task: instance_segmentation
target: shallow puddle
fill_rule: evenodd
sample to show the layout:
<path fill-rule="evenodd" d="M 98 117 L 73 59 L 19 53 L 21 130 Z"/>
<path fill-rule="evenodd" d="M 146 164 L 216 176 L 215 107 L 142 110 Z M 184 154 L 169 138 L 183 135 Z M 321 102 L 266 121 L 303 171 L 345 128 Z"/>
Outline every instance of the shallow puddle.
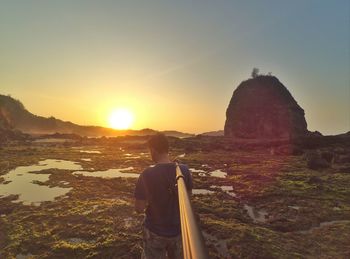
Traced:
<path fill-rule="evenodd" d="M 81 165 L 71 161 L 49 159 L 38 162 L 38 164 L 27 166 L 20 166 L 10 171 L 6 174 L 2 176 L 6 182 L 0 185 L 0 196 L 19 195 L 19 199 L 13 202 L 21 202 L 26 205 L 32 204 L 37 205 L 44 201 L 53 201 L 57 197 L 65 194 L 71 190 L 71 188 L 54 187 L 50 187 L 43 185 L 36 184 L 36 182 L 42 183 L 48 181 L 50 176 L 50 173 L 39 174 L 34 172 L 50 169 L 73 170 L 80 170 L 82 169 Z"/>
<path fill-rule="evenodd" d="M 237 196 L 236 193 L 233 192 L 233 186 L 219 186 L 213 185 L 209 187 L 212 188 L 219 188 L 223 191 L 230 195 L 230 196 L 235 197 Z"/>
<path fill-rule="evenodd" d="M 246 204 L 245 203 L 244 208 L 247 212 L 250 218 L 253 219 L 254 222 L 262 223 L 266 222 L 268 213 L 266 211 L 262 210 L 259 211 L 257 210 L 252 206 Z"/>
<path fill-rule="evenodd" d="M 192 172 L 201 173 L 205 173 L 205 171 L 201 169 L 190 168 L 188 169 Z"/>
<path fill-rule="evenodd" d="M 127 153 L 123 155 L 129 158 L 134 159 L 140 158 L 142 157 L 138 155 L 134 155 L 130 153 Z"/>
<path fill-rule="evenodd" d="M 226 172 L 222 171 L 219 169 L 209 172 L 210 176 L 215 177 L 222 178 L 226 178 L 227 174 Z"/>
<path fill-rule="evenodd" d="M 288 206 L 288 207 L 293 209 L 298 210 L 300 209 L 300 206 Z"/>
<path fill-rule="evenodd" d="M 69 182 L 65 181 L 60 181 L 59 184 L 68 185 L 69 185 Z"/>
<path fill-rule="evenodd" d="M 126 178 L 138 178 L 140 174 L 134 173 L 128 173 L 123 171 L 129 171 L 133 169 L 133 167 L 126 167 L 128 168 L 114 169 L 110 169 L 103 171 L 77 171 L 72 173 L 75 175 L 80 175 L 93 177 L 110 178 L 119 178 L 117 177 Z"/>
<path fill-rule="evenodd" d="M 206 195 L 212 194 L 215 192 L 207 189 L 192 189 L 192 193 L 193 195 L 197 195 L 201 194 Z"/>
<path fill-rule="evenodd" d="M 80 150 L 81 153 L 98 154 L 101 154 L 101 151 L 95 150 Z"/>

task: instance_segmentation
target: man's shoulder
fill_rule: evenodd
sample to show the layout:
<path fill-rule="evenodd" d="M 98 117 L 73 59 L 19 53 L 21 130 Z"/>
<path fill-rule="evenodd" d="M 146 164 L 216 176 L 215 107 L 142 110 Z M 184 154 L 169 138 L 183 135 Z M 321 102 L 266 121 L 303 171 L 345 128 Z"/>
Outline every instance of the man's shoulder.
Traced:
<path fill-rule="evenodd" d="M 146 176 L 146 177 L 153 174 L 158 171 L 159 171 L 159 168 L 156 167 L 158 166 L 152 165 L 150 166 L 149 166 L 146 168 L 145 168 L 141 174 L 142 176 Z"/>
<path fill-rule="evenodd" d="M 141 174 L 143 176 L 150 174 L 155 170 L 154 167 L 155 166 L 150 166 L 146 168 L 145 168 Z"/>
<path fill-rule="evenodd" d="M 144 169 L 144 170 L 141 174 L 141 175 L 146 176 L 151 175 L 159 171 L 165 170 L 164 169 L 164 167 L 158 167 L 153 165 Z M 182 172 L 186 174 L 189 174 L 190 172 L 188 165 L 180 163 L 179 166 Z M 169 168 L 175 168 L 175 164 L 169 164 Z"/>
<path fill-rule="evenodd" d="M 179 166 L 182 172 L 186 172 L 190 173 L 190 172 L 189 168 L 187 164 L 181 164 L 183 163 L 179 164 Z"/>

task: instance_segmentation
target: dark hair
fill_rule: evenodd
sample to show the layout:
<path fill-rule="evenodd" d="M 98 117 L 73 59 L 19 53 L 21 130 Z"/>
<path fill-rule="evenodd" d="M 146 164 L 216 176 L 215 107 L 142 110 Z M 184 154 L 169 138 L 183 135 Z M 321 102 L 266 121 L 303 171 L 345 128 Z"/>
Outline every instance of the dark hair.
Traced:
<path fill-rule="evenodd" d="M 153 149 L 159 153 L 168 153 L 169 151 L 169 143 L 167 138 L 165 134 L 161 133 L 157 133 L 149 138 L 147 144 L 148 142 L 148 147 Z"/>

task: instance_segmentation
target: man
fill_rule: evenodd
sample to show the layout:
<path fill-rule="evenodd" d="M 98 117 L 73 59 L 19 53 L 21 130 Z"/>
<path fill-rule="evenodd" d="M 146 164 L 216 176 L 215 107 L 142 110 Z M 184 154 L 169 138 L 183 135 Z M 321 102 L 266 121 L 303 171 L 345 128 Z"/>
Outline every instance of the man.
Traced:
<path fill-rule="evenodd" d="M 148 145 L 151 157 L 156 166 L 146 168 L 139 177 L 135 190 L 135 211 L 142 214 L 146 208 L 146 214 L 143 231 L 143 253 L 142 258 L 150 259 L 165 258 L 182 258 L 181 233 L 181 228 L 177 189 L 176 182 L 176 164 L 170 161 L 169 154 L 169 144 L 167 138 L 164 134 L 159 133 L 148 139 Z M 191 194 L 192 186 L 192 179 L 187 165 L 180 164 L 180 168 L 184 177 L 187 189 Z"/>

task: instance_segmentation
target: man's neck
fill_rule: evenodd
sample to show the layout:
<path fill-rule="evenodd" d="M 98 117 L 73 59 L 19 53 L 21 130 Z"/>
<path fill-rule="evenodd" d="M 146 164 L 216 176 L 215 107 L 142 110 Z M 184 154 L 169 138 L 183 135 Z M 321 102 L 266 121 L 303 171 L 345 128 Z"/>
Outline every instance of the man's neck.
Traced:
<path fill-rule="evenodd" d="M 171 163 L 172 162 L 169 157 L 168 154 L 165 154 L 161 156 L 157 159 L 156 164 L 169 163 Z"/>

